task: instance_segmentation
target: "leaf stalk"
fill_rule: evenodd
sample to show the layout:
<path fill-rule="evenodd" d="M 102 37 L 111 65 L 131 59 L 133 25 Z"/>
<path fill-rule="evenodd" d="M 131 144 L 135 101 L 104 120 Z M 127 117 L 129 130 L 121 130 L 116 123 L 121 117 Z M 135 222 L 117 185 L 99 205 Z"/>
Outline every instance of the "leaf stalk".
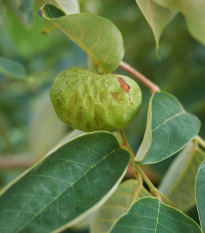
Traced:
<path fill-rule="evenodd" d="M 128 142 L 125 134 L 123 130 L 120 130 L 121 138 L 122 136 L 123 143 L 122 147 L 128 150 L 131 156 L 131 161 L 133 165 L 135 172 L 135 176 L 138 181 L 142 186 L 142 180 L 144 180 L 144 181 L 148 186 L 152 195 L 156 197 L 161 201 L 162 199 L 168 204 L 171 206 L 174 206 L 174 204 L 170 201 L 168 197 L 167 197 L 156 188 L 144 172 L 140 167 L 139 165 L 134 162 L 134 158 L 135 158 L 134 154 Z"/>

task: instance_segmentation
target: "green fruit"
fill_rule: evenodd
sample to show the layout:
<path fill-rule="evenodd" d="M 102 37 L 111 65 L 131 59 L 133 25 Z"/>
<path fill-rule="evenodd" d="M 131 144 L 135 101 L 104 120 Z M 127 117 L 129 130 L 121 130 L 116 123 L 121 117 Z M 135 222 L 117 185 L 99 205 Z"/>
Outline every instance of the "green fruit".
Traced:
<path fill-rule="evenodd" d="M 67 69 L 61 72 L 55 79 L 50 92 L 50 96 L 55 110 L 59 118 L 73 128 L 88 132 L 100 130 L 115 131 L 123 128 L 131 121 L 132 121 L 139 111 L 141 104 L 141 91 L 137 83 L 128 77 L 116 74 L 111 74 L 99 75 L 83 68 L 73 67 L 74 68 Z"/>

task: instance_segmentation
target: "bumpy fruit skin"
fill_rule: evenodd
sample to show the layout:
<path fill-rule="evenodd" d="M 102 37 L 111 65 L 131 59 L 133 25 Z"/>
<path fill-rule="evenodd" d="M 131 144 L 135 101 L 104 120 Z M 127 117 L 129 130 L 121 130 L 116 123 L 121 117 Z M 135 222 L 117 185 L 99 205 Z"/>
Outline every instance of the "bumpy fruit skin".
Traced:
<path fill-rule="evenodd" d="M 85 132 L 102 130 L 113 131 L 124 128 L 128 123 L 132 121 L 137 114 L 140 108 L 142 98 L 141 91 L 137 83 L 128 77 L 122 75 L 114 74 L 99 75 L 83 68 L 77 67 L 72 67 L 74 68 L 67 69 L 61 72 L 55 79 L 50 92 L 50 96 L 55 110 L 59 118 L 73 128 L 78 129 Z"/>

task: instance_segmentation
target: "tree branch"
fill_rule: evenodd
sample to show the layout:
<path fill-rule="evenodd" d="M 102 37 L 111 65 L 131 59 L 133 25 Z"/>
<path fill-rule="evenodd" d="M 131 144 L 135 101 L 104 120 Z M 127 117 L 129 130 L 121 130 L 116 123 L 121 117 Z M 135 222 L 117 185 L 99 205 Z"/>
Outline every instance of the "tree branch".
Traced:
<path fill-rule="evenodd" d="M 16 157 L 15 159 L 15 156 L 1 156 L 0 159 L 0 168 L 3 169 L 10 169 L 14 168 L 12 169 L 28 168 L 35 164 L 35 161 L 21 156 L 22 157 Z"/>
<path fill-rule="evenodd" d="M 150 92 L 153 93 L 157 91 L 160 91 L 160 88 L 155 84 L 151 81 L 138 71 L 132 67 L 128 64 L 122 61 L 121 63 L 120 61 L 119 67 L 125 71 L 131 74 L 132 75 L 142 83 L 149 88 Z"/>

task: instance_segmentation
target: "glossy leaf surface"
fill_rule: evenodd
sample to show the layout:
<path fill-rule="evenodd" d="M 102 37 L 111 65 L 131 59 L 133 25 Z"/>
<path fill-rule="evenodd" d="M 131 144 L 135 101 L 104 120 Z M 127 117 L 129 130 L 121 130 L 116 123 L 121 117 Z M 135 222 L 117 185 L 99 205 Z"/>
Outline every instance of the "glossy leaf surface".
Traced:
<path fill-rule="evenodd" d="M 136 161 L 143 164 L 150 164 L 158 162 L 163 160 L 169 157 L 174 154 L 180 150 L 190 142 L 198 133 L 200 126 L 200 122 L 197 117 L 191 114 L 186 112 L 183 107 L 175 97 L 165 92 L 155 92 L 152 97 L 149 104 L 146 129 L 143 141 L 137 153 L 135 160 Z"/>
<path fill-rule="evenodd" d="M 112 194 L 122 178 L 130 161 L 130 156 L 128 152 L 120 148 L 119 144 L 112 134 L 105 132 L 98 132 L 81 136 L 64 144 L 59 148 L 52 151 L 50 155 L 30 169 L 9 186 L 1 195 L 0 200 L 0 228 L 2 233 L 23 232 L 44 233 L 53 231 L 57 229 L 59 231 L 73 224 L 81 218 L 88 214 L 92 210 L 101 204 Z"/>
<path fill-rule="evenodd" d="M 199 227 L 193 220 L 176 209 L 166 205 L 159 201 L 157 198 L 146 197 L 140 199 L 134 203 L 134 205 L 130 208 L 129 212 L 120 218 L 109 232 L 110 233 L 123 233 L 127 232 L 138 233 L 163 233 L 167 232 L 180 233 L 202 233 Z"/>
<path fill-rule="evenodd" d="M 141 197 L 148 196 L 150 195 L 146 190 L 144 187 L 139 190 L 138 188 L 138 184 L 136 180 L 129 180 L 122 183 L 115 192 L 97 212 L 94 220 L 91 225 L 91 233 L 103 233 L 108 232 L 117 219 L 127 212 L 133 202 L 137 199 Z"/>
<path fill-rule="evenodd" d="M 199 214 L 200 221 L 203 232 L 205 232 L 205 160 L 201 165 L 198 171 L 197 177 L 196 180 L 196 198 L 197 206 Z"/>
<path fill-rule="evenodd" d="M 70 15 L 65 15 L 65 13 L 52 5 L 49 4 L 42 7 L 39 12 L 44 18 L 49 20 L 59 27 L 62 31 L 82 49 L 93 59 L 102 73 L 110 73 L 117 68 L 124 55 L 124 46 L 123 39 L 121 34 L 115 25 L 110 21 L 105 18 L 92 14 L 86 13 L 82 13 Z"/>
<path fill-rule="evenodd" d="M 195 191 L 194 193 L 195 185 L 195 181 L 197 172 L 200 165 L 205 159 L 205 152 L 201 150 L 198 146 L 196 146 L 192 143 L 190 143 L 178 156 L 173 162 L 165 175 L 159 188 L 161 192 L 162 192 L 174 203 L 176 207 L 183 211 L 185 211 L 193 207 L 195 203 Z"/>

